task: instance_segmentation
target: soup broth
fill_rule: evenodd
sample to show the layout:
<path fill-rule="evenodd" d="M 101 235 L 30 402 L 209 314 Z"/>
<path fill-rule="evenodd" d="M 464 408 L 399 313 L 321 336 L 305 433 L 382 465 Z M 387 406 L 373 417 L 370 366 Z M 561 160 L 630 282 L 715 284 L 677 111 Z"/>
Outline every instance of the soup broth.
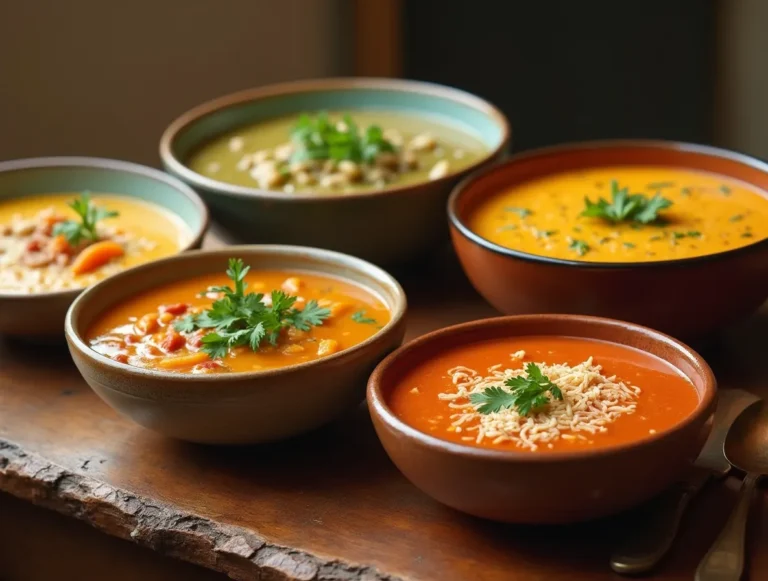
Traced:
<path fill-rule="evenodd" d="M 174 254 L 190 242 L 191 232 L 182 220 L 158 205 L 123 196 L 108 194 L 96 194 L 84 198 L 78 193 L 61 193 L 24 197 L 0 202 L 0 291 L 24 294 L 86 287 L 112 274 L 139 264 Z M 82 218 L 70 205 L 78 201 L 91 212 L 111 213 L 93 223 L 93 231 L 83 228 Z M 75 229 L 62 228 L 67 223 Z"/>
<path fill-rule="evenodd" d="M 694 385 L 667 362 L 636 349 L 601 341 L 570 337 L 532 336 L 482 341 L 448 349 L 419 364 L 399 380 L 388 402 L 395 415 L 407 424 L 437 438 L 474 447 L 544 453 L 555 451 L 574 451 L 616 446 L 650 437 L 673 427 L 690 415 L 696 407 L 699 399 Z M 545 375 L 533 381 L 532 364 Z M 557 387 L 535 391 L 551 380 Z M 522 394 L 513 406 L 509 396 Z M 535 392 L 545 398 L 535 401 Z M 489 411 L 483 405 L 498 406 Z"/>
<path fill-rule="evenodd" d="M 324 150 L 320 145 L 308 152 L 311 158 L 301 157 L 301 136 L 294 131 L 303 122 L 300 115 L 286 116 L 254 124 L 220 135 L 195 151 L 187 161 L 187 165 L 196 172 L 208 178 L 240 186 L 288 192 L 351 193 L 381 189 L 390 186 L 404 186 L 443 177 L 472 165 L 485 155 L 488 148 L 475 136 L 438 118 L 406 113 L 370 110 L 354 110 L 348 114 L 339 111 L 328 114 L 329 131 L 315 131 L 314 136 L 321 142 L 324 134 L 329 141 L 340 140 L 342 145 Z M 350 132 L 363 138 L 361 151 L 348 152 L 345 148 L 355 149 L 357 144 L 344 141 Z M 313 114 L 303 119 L 309 126 L 317 128 L 321 114 Z M 373 127 L 381 129 L 381 137 L 368 139 L 368 133 Z M 370 146 L 374 148 L 369 159 L 365 149 Z M 376 150 L 384 140 L 389 145 Z"/>
<path fill-rule="evenodd" d="M 469 218 L 469 228 L 484 238 L 501 246 L 526 253 L 553 258 L 597 262 L 641 262 L 688 258 L 717 253 L 749 245 L 768 237 L 768 196 L 747 184 L 714 174 L 661 167 L 633 167 L 596 168 L 557 174 L 516 185 L 481 203 Z M 642 222 L 643 216 L 620 220 L 583 215 L 587 205 L 585 198 L 596 204 L 600 198 L 609 203 L 613 202 L 614 185 L 616 190 L 625 190 L 628 196 L 642 194 L 649 203 L 654 196 L 672 203 L 658 211 L 656 220 Z"/>
<path fill-rule="evenodd" d="M 225 349 L 218 356 L 206 351 L 206 336 L 218 331 L 214 329 L 182 325 L 214 307 L 214 303 L 225 298 L 219 287 L 234 284 L 224 273 L 200 276 L 148 291 L 116 306 L 100 317 L 88 331 L 86 337 L 94 350 L 119 362 L 134 366 L 183 373 L 248 372 L 273 369 L 315 360 L 352 347 L 370 338 L 390 320 L 390 313 L 380 299 L 353 283 L 336 278 L 301 272 L 250 271 L 245 279 L 247 286 L 244 292 L 259 295 L 257 302 L 269 307 L 274 307 L 272 291 L 280 291 L 295 300 L 290 308 L 304 312 L 312 305 L 324 313 L 321 322 L 303 329 L 287 325 L 276 333 L 273 342 L 266 336 L 256 350 L 250 346 L 250 338 L 244 344 Z"/>

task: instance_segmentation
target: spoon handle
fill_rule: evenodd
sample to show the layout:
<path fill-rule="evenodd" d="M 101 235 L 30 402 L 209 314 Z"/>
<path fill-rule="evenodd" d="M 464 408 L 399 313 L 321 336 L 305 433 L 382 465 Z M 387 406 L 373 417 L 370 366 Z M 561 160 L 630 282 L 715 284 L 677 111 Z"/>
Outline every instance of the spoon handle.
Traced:
<path fill-rule="evenodd" d="M 743 482 L 738 502 L 721 533 L 701 562 L 696 572 L 695 581 L 739 581 L 743 571 L 744 561 L 746 527 L 748 515 L 758 476 L 753 474 L 748 474 Z"/>

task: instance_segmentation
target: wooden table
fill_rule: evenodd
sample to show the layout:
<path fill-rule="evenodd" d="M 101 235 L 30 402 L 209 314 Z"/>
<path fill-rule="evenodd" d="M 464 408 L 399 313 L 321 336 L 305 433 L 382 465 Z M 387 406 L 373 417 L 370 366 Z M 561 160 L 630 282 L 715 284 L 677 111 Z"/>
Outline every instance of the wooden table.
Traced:
<path fill-rule="evenodd" d="M 319 432 L 270 446 L 227 448 L 192 445 L 165 439 L 118 416 L 88 389 L 61 346 L 38 347 L 0 339 L 0 491 L 86 522 L 105 533 L 127 539 L 160 553 L 228 574 L 235 579 L 284 580 L 415 580 L 596 581 L 619 578 L 608 569 L 608 556 L 615 540 L 633 521 L 633 514 L 577 526 L 555 527 L 505 526 L 468 517 L 438 504 L 411 485 L 388 460 L 376 438 L 364 407 Z M 451 260 L 439 263 L 404 284 L 410 300 L 409 338 L 442 326 L 495 314 L 472 290 Z M 768 394 L 768 308 L 720 336 L 705 352 L 725 389 L 736 386 L 764 395 Z M 715 537 L 736 497 L 737 479 L 706 488 L 686 520 L 678 544 L 653 579 L 690 581 L 697 563 Z M 750 580 L 768 579 L 768 552 L 756 550 L 768 544 L 768 504 L 761 493 L 751 521 Z"/>

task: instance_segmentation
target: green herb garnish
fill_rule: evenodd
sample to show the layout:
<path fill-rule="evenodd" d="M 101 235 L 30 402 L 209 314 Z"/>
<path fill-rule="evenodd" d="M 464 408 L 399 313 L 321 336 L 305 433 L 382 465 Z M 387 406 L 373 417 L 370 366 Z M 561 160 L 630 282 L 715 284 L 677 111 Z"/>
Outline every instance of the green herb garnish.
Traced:
<path fill-rule="evenodd" d="M 629 242 L 625 242 L 624 241 L 623 246 L 629 249 L 631 249 L 635 248 L 635 244 Z"/>
<path fill-rule="evenodd" d="M 723 194 L 727 196 L 728 196 L 731 194 L 731 190 L 728 186 L 724 185 L 722 185 L 719 187 L 719 191 Z"/>
<path fill-rule="evenodd" d="M 543 231 L 537 231 L 537 238 L 549 238 L 549 237 L 558 233 L 558 230 L 545 230 Z"/>
<path fill-rule="evenodd" d="M 110 211 L 95 205 L 92 203 L 89 192 L 82 192 L 80 197 L 68 203 L 69 207 L 73 209 L 78 215 L 81 220 L 68 220 L 55 224 L 52 232 L 54 236 L 63 235 L 69 244 L 76 246 L 83 241 L 93 242 L 99 238 L 96 229 L 97 222 L 109 218 L 115 217 L 120 214 L 115 211 Z"/>
<path fill-rule="evenodd" d="M 730 217 L 729 220 L 731 222 L 736 222 L 741 221 L 744 217 L 744 215 L 742 214 L 738 214 Z"/>
<path fill-rule="evenodd" d="M 672 205 L 672 201 L 664 198 L 658 193 L 653 198 L 649 198 L 642 194 L 630 194 L 628 188 L 619 188 L 617 180 L 611 180 L 611 187 L 612 202 L 608 202 L 603 198 L 599 198 L 595 203 L 585 196 L 585 208 L 581 216 L 600 218 L 614 223 L 623 222 L 636 222 L 642 224 L 649 224 L 659 219 L 658 213 Z"/>
<path fill-rule="evenodd" d="M 372 318 L 366 316 L 365 310 L 361 310 L 356 312 L 351 315 L 351 318 L 354 322 L 362 324 L 376 325 L 378 323 L 376 319 Z"/>
<path fill-rule="evenodd" d="M 682 196 L 690 196 L 692 192 L 692 189 L 689 187 L 683 187 L 680 192 Z"/>
<path fill-rule="evenodd" d="M 547 405 L 550 401 L 549 394 L 556 400 L 563 400 L 562 390 L 547 377 L 535 363 L 528 363 L 525 368 L 528 377 L 523 376 L 508 378 L 503 385 L 511 389 L 508 391 L 499 386 L 488 387 L 481 393 L 471 393 L 469 398 L 471 403 L 478 406 L 477 411 L 482 414 L 497 413 L 504 409 L 515 407 L 520 415 L 526 416 L 534 409 Z"/>
<path fill-rule="evenodd" d="M 575 239 L 570 242 L 569 249 L 577 252 L 579 256 L 584 256 L 590 249 L 589 245 L 585 242 L 581 240 L 575 240 Z"/>
<path fill-rule="evenodd" d="M 753 234 L 750 232 L 745 232 L 741 234 L 741 237 L 745 238 L 749 238 L 753 237 Z"/>
<path fill-rule="evenodd" d="M 359 163 L 371 163 L 382 153 L 395 151 L 394 145 L 384 137 L 380 127 L 373 125 L 361 132 L 349 115 L 343 115 L 343 127 L 331 121 L 326 112 L 321 112 L 314 119 L 306 114 L 302 115 L 291 133 L 291 139 L 296 147 L 291 161 L 322 160 L 349 160 Z"/>
<path fill-rule="evenodd" d="M 526 208 L 514 207 L 504 207 L 504 211 L 518 214 L 520 218 L 525 218 L 531 215 L 532 211 Z"/>
<path fill-rule="evenodd" d="M 498 231 L 508 231 L 517 230 L 518 228 L 516 225 L 512 224 L 510 225 L 506 225 L 499 228 Z"/>
<path fill-rule="evenodd" d="M 271 306 L 266 306 L 262 301 L 264 293 L 246 293 L 247 284 L 244 279 L 250 269 L 241 259 L 230 258 L 226 274 L 234 283 L 234 290 L 228 286 L 210 288 L 210 292 L 223 292 L 225 297 L 212 303 L 212 307 L 198 314 L 188 315 L 173 324 L 177 331 L 189 333 L 199 329 L 212 330 L 202 337 L 202 345 L 201 350 L 214 359 L 225 357 L 231 348 L 248 345 L 253 351 L 257 351 L 264 341 L 276 346 L 281 330 L 291 327 L 307 332 L 311 327 L 320 325 L 330 314 L 329 309 L 320 307 L 315 300 L 308 301 L 303 310 L 295 309 L 296 298 L 278 290 L 271 291 Z"/>
<path fill-rule="evenodd" d="M 654 182 L 656 183 L 651 183 L 647 185 L 647 189 L 657 191 L 664 188 L 668 188 L 676 186 L 674 182 Z"/>

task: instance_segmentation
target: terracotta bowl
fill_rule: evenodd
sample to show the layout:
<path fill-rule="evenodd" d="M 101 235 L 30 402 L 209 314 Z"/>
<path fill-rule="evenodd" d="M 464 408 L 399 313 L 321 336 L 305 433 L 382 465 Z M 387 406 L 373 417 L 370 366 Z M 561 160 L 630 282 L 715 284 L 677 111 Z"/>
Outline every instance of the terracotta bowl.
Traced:
<path fill-rule="evenodd" d="M 648 499 L 673 484 L 701 448 L 715 403 L 716 383 L 713 373 L 702 358 L 688 347 L 668 336 L 641 326 L 603 318 L 569 315 L 530 315 L 487 319 L 441 329 L 410 342 L 385 359 L 375 370 L 368 383 L 368 404 L 377 434 L 393 462 L 410 481 L 431 497 L 458 510 L 483 518 L 512 523 L 544 524 L 582 521 L 616 513 Z M 442 440 L 410 427 L 394 416 L 388 404 L 391 393 L 406 372 L 437 353 L 470 342 L 495 338 L 530 335 L 551 335 L 589 338 L 632 346 L 657 356 L 670 363 L 691 380 L 699 395 L 699 403 L 691 415 L 671 429 L 631 443 L 605 449 L 539 454 L 533 452 L 483 449 Z"/>
<path fill-rule="evenodd" d="M 453 192 L 447 205 L 452 240 L 464 270 L 474 286 L 487 301 L 504 314 L 565 313 L 597 315 L 632 321 L 659 329 L 679 337 L 689 338 L 709 333 L 753 312 L 768 298 L 768 238 L 738 249 L 695 258 L 641 263 L 592 263 L 543 257 L 503 248 L 469 230 L 467 218 L 480 202 L 510 186 L 553 173 L 597 166 L 624 165 L 656 165 L 718 173 L 768 191 L 768 164 L 747 156 L 711 147 L 663 141 L 607 141 L 558 146 L 510 157 L 505 163 L 474 175 L 462 182 Z"/>
<path fill-rule="evenodd" d="M 321 426 L 359 404 L 363 400 L 366 379 L 378 361 L 402 343 L 405 327 L 406 298 L 398 282 L 381 269 L 359 259 L 333 252 L 309 248 L 267 245 L 234 247 L 188 253 L 137 267 L 114 276 L 88 289 L 74 302 L 66 317 L 66 336 L 74 362 L 91 388 L 112 407 L 143 426 L 170 437 L 199 443 L 228 444 L 260 443 L 286 438 Z M 137 294 L 172 282 L 222 270 L 228 257 L 240 257 L 255 270 L 262 269 L 303 271 L 344 278 L 361 285 L 382 299 L 392 313 L 392 319 L 375 335 L 356 346 L 321 359 L 266 371 L 203 375 L 180 374 L 139 368 L 115 362 L 91 349 L 83 337 L 87 329 L 105 310 Z"/>
<path fill-rule="evenodd" d="M 195 188 L 207 202 L 215 219 L 226 227 L 234 242 L 293 244 L 325 248 L 351 254 L 384 266 L 399 265 L 416 261 L 448 239 L 447 227 L 441 218 L 449 193 L 459 180 L 473 170 L 500 158 L 506 150 L 509 138 L 509 123 L 500 111 L 484 100 L 459 90 L 427 83 L 390 79 L 340 78 L 287 83 L 239 92 L 210 101 L 183 114 L 167 128 L 160 141 L 160 153 L 165 169 Z M 437 180 L 358 194 L 330 195 L 326 193 L 285 193 L 227 184 L 200 175 L 184 165 L 189 155 L 201 144 L 220 134 L 244 125 L 280 116 L 320 110 L 340 110 L 372 108 L 413 113 L 440 118 L 467 128 L 487 145 L 488 153 L 475 164 Z"/>
<path fill-rule="evenodd" d="M 199 247 L 208 225 L 208 212 L 202 201 L 193 190 L 180 181 L 157 170 L 131 163 L 106 159 L 71 157 L 52 157 L 18 160 L 0 163 L 0 201 L 19 197 L 49 193 L 91 191 L 123 195 L 152 202 L 173 212 L 185 222 L 190 232 L 189 242 L 181 251 Z M 0 333 L 37 339 L 62 339 L 65 313 L 82 288 L 25 295 L 0 292 Z"/>

